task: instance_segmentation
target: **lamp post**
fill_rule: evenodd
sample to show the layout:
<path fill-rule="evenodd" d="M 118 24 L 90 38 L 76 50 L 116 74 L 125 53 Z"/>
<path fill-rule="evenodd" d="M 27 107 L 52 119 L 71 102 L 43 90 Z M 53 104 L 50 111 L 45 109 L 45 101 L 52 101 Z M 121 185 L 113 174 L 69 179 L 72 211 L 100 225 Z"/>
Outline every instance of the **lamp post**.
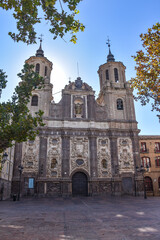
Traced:
<path fill-rule="evenodd" d="M 9 155 L 5 152 L 6 153 L 3 153 L 1 161 L 2 167 L 3 169 L 3 166 L 7 160 L 8 156 Z M 2 183 L 0 191 L 1 199 L 2 200 L 3 200 L 4 188 L 4 183 Z"/>
<path fill-rule="evenodd" d="M 137 172 L 141 172 L 143 177 L 143 181 L 144 191 L 144 199 L 147 199 L 146 188 L 145 182 L 144 173 L 149 171 L 149 165 L 146 166 L 146 168 L 141 165 L 141 167 L 140 168 L 136 167 L 137 171 Z"/>
<path fill-rule="evenodd" d="M 2 157 L 1 163 L 2 163 L 3 166 L 6 161 L 8 157 L 8 154 L 5 152 Z"/>
<path fill-rule="evenodd" d="M 137 190 L 136 177 L 136 172 L 137 168 L 135 169 L 134 178 L 134 182 L 135 194 L 135 198 L 137 195 Z"/>
<path fill-rule="evenodd" d="M 21 188 L 21 177 L 23 169 L 23 166 L 21 165 L 19 165 L 18 168 L 20 174 L 19 185 L 19 189 L 18 196 L 17 200 L 19 201 L 20 200 Z"/>

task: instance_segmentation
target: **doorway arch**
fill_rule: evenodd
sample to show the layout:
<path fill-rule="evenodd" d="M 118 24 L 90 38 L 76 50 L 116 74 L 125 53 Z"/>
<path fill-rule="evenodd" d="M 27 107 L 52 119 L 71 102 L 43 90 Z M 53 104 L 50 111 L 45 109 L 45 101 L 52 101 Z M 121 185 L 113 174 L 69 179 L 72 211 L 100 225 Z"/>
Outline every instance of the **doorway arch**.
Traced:
<path fill-rule="evenodd" d="M 76 172 L 72 177 L 72 195 L 75 196 L 87 196 L 88 194 L 88 178 L 86 174 L 82 172 Z"/>

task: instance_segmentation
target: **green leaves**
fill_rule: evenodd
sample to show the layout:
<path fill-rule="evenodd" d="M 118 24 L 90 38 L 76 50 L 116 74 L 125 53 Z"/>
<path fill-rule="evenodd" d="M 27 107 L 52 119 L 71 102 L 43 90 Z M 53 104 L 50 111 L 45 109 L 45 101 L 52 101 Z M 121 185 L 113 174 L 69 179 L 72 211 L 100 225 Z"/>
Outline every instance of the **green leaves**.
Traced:
<path fill-rule="evenodd" d="M 12 97 L 12 101 L 5 102 L 0 104 L 0 153 L 4 151 L 4 150 L 13 145 L 14 141 L 18 142 L 22 142 L 28 140 L 28 139 L 33 140 L 38 133 L 38 127 L 44 126 L 42 119 L 43 112 L 41 110 L 37 112 L 35 118 L 30 114 L 27 105 L 30 100 L 31 94 L 32 96 L 32 91 L 36 88 L 40 88 L 44 87 L 44 82 L 43 78 L 39 76 L 36 72 L 33 71 L 34 66 L 25 64 L 23 70 L 18 75 L 21 80 L 20 84 L 15 89 L 15 91 Z M 4 74 L 2 71 L 2 77 Z"/>
<path fill-rule="evenodd" d="M 34 26 L 38 23 L 41 23 L 41 19 L 39 18 L 38 13 L 39 9 L 41 8 L 44 14 L 44 18 L 50 25 L 50 31 L 53 35 L 53 39 L 56 39 L 59 35 L 62 39 L 66 33 L 71 33 L 71 39 L 69 40 L 75 44 L 77 39 L 75 35 L 78 31 L 84 31 L 84 25 L 78 22 L 80 21 L 75 19 L 76 15 L 80 12 L 76 8 L 78 4 L 81 0 L 26 0 L 0 0 L 0 7 L 6 10 L 13 9 L 14 11 L 13 16 L 17 22 L 17 27 L 18 33 L 9 32 L 9 34 L 13 40 L 18 42 L 22 41 L 28 44 L 36 43 L 36 34 Z M 63 11 L 63 5 L 68 5 L 64 7 L 68 7 L 68 12 Z"/>
<path fill-rule="evenodd" d="M 148 29 L 148 33 L 140 35 L 142 41 L 142 45 L 144 49 L 144 50 L 137 51 L 137 55 L 133 56 L 136 63 L 136 78 L 132 78 L 131 81 L 131 87 L 137 90 L 137 97 L 135 97 L 135 99 L 140 100 L 142 105 L 146 105 L 151 99 L 152 111 L 155 110 L 159 112 L 160 112 L 160 23 L 156 23 L 153 27 Z"/>
<path fill-rule="evenodd" d="M 0 96 L 1 98 L 2 88 L 3 90 L 6 86 L 7 80 L 6 81 L 7 75 L 5 75 L 6 73 L 2 71 L 4 70 L 0 69 Z"/>

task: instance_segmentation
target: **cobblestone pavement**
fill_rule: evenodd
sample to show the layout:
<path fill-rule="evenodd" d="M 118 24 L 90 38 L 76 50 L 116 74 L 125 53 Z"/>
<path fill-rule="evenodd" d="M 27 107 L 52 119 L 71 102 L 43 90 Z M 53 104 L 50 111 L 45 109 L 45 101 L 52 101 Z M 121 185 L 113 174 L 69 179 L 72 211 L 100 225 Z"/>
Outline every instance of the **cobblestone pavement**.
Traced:
<path fill-rule="evenodd" d="M 156 198 L 150 197 L 145 200 L 141 197 L 95 197 L 86 197 L 82 198 L 67 198 L 69 199 L 57 198 L 29 199 L 22 199 L 16 202 L 10 201 L 0 201 L 0 240 L 160 240 L 160 198 Z"/>

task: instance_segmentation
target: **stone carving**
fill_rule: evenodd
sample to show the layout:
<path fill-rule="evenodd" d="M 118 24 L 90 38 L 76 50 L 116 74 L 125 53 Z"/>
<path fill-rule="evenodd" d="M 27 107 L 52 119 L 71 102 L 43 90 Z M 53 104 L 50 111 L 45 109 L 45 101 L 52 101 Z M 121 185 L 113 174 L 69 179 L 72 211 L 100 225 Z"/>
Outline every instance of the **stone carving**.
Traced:
<path fill-rule="evenodd" d="M 89 142 L 88 138 L 84 137 L 71 137 L 70 140 L 70 173 L 76 169 L 83 169 L 89 172 Z"/>
<path fill-rule="evenodd" d="M 61 138 L 57 136 L 53 136 L 48 138 L 47 158 L 47 170 L 46 168 L 47 173 L 47 177 L 61 177 L 61 145 Z"/>
<path fill-rule="evenodd" d="M 108 138 L 106 138 L 100 137 L 102 138 L 97 138 L 97 150 L 98 166 L 98 177 L 104 178 L 104 177 L 106 178 L 111 177 L 111 164 L 110 147 L 110 142 Z"/>
<path fill-rule="evenodd" d="M 23 168 L 24 166 L 23 172 L 32 172 L 30 171 L 38 172 L 39 153 L 39 137 L 36 137 L 35 141 L 28 141 L 24 143 L 23 142 L 22 153 L 22 162 Z"/>
<path fill-rule="evenodd" d="M 134 172 L 134 165 L 132 149 L 132 142 L 130 138 L 119 138 L 117 139 L 118 153 L 119 169 L 119 173 L 126 172 Z"/>
<path fill-rule="evenodd" d="M 83 82 L 82 81 L 80 77 L 78 77 L 75 81 L 75 86 L 77 89 L 81 89 L 82 87 Z"/>

